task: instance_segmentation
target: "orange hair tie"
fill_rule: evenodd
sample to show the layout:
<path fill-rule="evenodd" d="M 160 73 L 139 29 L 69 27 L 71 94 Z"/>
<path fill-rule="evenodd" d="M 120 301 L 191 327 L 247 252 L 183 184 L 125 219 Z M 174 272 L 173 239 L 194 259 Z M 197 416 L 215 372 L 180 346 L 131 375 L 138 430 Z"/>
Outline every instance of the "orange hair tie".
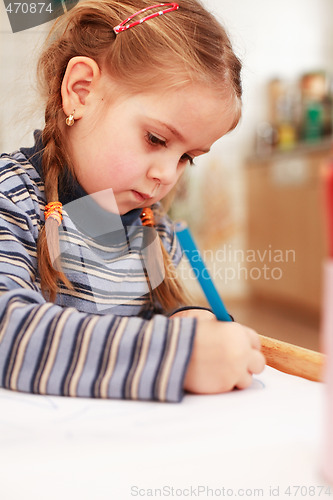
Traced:
<path fill-rule="evenodd" d="M 46 205 L 44 212 L 45 217 L 45 221 L 50 217 L 51 217 L 57 221 L 58 225 L 60 225 L 63 218 L 62 215 L 62 203 L 60 202 L 51 202 Z"/>
<path fill-rule="evenodd" d="M 150 208 L 144 208 L 142 211 L 140 216 L 141 218 L 142 225 L 145 226 L 154 227 L 155 223 L 153 210 Z"/>

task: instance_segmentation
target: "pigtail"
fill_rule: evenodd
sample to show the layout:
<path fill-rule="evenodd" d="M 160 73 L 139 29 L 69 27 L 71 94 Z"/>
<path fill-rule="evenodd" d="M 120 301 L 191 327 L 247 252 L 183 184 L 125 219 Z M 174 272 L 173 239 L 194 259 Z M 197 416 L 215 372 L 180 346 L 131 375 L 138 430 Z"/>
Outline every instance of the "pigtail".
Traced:
<path fill-rule="evenodd" d="M 146 272 L 146 278 L 149 290 L 149 299 L 150 303 L 148 308 L 155 312 L 159 312 L 161 308 L 163 312 L 170 312 L 181 306 L 190 304 L 191 300 L 188 294 L 177 275 L 177 272 L 169 254 L 166 249 L 159 231 L 147 231 L 143 230 L 143 245 L 147 254 L 147 260 L 151 269 L 151 273 Z M 154 211 L 150 208 L 143 209 L 141 216 L 142 225 L 146 227 L 150 227 L 155 229 L 155 216 L 159 219 L 162 215 L 162 211 L 159 207 L 154 207 Z M 151 281 L 150 276 L 157 278 L 158 286 L 155 286 Z M 161 252 L 163 262 L 156 256 Z M 163 278 L 161 283 L 159 278 Z M 157 249 L 155 245 L 159 245 Z"/>
<path fill-rule="evenodd" d="M 193 303 L 187 292 L 184 288 L 180 280 L 177 276 L 176 269 L 160 237 L 160 242 L 164 264 L 165 278 L 161 284 L 153 291 L 154 300 L 161 304 L 163 308 L 166 312 L 170 312 L 184 305 L 189 305 Z"/>
<path fill-rule="evenodd" d="M 54 302 L 61 282 L 69 289 L 73 289 L 73 286 L 62 270 L 60 262 L 60 251 L 58 227 L 57 221 L 54 218 L 48 217 L 40 231 L 37 246 L 38 266 L 39 270 L 41 290 L 44 296 L 50 301 Z M 58 187 L 58 181 L 66 156 L 63 151 L 59 146 L 60 139 L 57 124 L 57 118 L 59 106 L 55 99 L 50 98 L 46 108 L 45 119 L 45 127 L 42 134 L 42 139 L 44 146 L 42 163 L 43 167 L 44 186 L 46 199 L 46 203 L 54 202 L 59 200 Z"/>

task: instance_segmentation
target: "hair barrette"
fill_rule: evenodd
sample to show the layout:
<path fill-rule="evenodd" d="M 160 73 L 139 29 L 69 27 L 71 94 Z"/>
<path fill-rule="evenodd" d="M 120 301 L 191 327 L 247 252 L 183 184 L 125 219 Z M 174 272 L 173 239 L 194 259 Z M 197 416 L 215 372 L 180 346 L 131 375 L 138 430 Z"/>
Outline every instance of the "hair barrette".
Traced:
<path fill-rule="evenodd" d="M 137 12 L 129 17 L 113 28 L 116 35 L 133 27 L 143 23 L 144 22 L 151 19 L 162 15 L 179 9 L 179 5 L 173 2 L 171 3 L 162 3 L 147 7 Z M 156 12 L 150 14 L 138 20 L 134 21 L 130 23 L 131 20 L 137 16 L 145 12 L 162 6 L 162 9 Z"/>
<path fill-rule="evenodd" d="M 44 213 L 45 219 L 45 221 L 50 217 L 56 220 L 58 224 L 59 225 L 60 225 L 63 218 L 62 215 L 62 203 L 60 202 L 49 202 L 45 207 Z"/>
<path fill-rule="evenodd" d="M 154 218 L 154 214 L 152 209 L 148 207 L 143 209 L 140 216 L 141 220 L 143 226 L 154 227 L 155 222 Z"/>

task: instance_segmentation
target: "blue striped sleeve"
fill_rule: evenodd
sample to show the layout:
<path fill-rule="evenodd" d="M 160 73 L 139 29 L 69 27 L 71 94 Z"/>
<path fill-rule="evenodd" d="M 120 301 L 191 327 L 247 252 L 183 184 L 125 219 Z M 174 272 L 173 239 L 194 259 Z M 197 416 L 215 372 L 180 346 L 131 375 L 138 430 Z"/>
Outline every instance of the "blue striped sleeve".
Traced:
<path fill-rule="evenodd" d="M 183 395 L 183 381 L 192 346 L 194 331 L 194 321 L 187 318 L 170 320 L 160 314 L 148 321 L 133 317 L 101 316 L 83 313 L 71 308 L 65 308 L 43 301 L 37 292 L 25 290 L 11 290 L 0 297 L 0 379 L 2 387 L 13 390 L 42 394 L 105 398 L 117 398 L 179 402 Z"/>
<path fill-rule="evenodd" d="M 170 319 L 163 315 L 156 315 L 149 321 L 136 316 L 137 306 L 134 300 L 127 307 L 128 314 L 97 314 L 90 311 L 90 290 L 82 288 L 72 294 L 70 307 L 47 302 L 41 294 L 37 262 L 37 237 L 42 223 L 41 214 L 45 203 L 42 186 L 36 173 L 30 166 L 7 160 L 0 162 L 0 386 L 12 390 L 34 393 L 80 397 L 115 398 L 177 402 L 182 399 L 184 378 L 192 350 L 196 322 L 193 318 Z M 108 274 L 101 269 L 106 282 Z M 62 290 L 64 296 L 70 292 Z"/>

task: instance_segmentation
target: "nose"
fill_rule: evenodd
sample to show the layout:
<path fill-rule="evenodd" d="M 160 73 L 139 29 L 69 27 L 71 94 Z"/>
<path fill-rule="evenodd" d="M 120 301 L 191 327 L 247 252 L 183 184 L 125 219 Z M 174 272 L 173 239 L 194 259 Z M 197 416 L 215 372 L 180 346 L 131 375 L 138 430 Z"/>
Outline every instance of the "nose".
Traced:
<path fill-rule="evenodd" d="M 159 182 L 162 185 L 170 185 L 175 183 L 179 177 L 178 160 L 172 159 L 165 160 L 160 160 L 156 159 L 153 164 L 151 164 L 149 168 L 147 173 L 147 177 L 154 180 Z"/>

